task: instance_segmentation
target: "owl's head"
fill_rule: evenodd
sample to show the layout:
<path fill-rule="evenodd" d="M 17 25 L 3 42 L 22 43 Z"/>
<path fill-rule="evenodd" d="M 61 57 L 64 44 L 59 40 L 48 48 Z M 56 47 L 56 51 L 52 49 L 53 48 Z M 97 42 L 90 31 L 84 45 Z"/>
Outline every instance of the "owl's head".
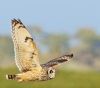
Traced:
<path fill-rule="evenodd" d="M 55 69 L 53 67 L 49 67 L 47 71 L 48 77 L 50 79 L 56 78 L 55 77 Z"/>

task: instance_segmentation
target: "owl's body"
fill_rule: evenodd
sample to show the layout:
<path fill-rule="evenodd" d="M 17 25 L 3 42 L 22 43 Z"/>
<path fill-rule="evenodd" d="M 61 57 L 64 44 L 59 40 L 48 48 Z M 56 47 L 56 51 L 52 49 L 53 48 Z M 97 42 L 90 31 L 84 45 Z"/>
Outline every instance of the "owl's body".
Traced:
<path fill-rule="evenodd" d="M 25 72 L 19 73 L 21 74 L 12 75 L 8 75 L 8 78 L 11 79 L 17 80 L 20 81 L 28 81 L 41 80 L 47 80 L 48 79 L 46 71 L 43 69 L 40 70 L 42 71 L 38 71 L 38 69 L 32 69 L 32 70 Z"/>
<path fill-rule="evenodd" d="M 55 77 L 55 69 L 54 69 L 50 67 L 48 71 L 48 68 L 44 67 L 40 70 L 37 69 L 39 68 L 33 68 L 29 71 L 23 72 L 18 74 L 12 75 L 7 75 L 7 79 L 16 80 L 20 81 L 18 82 L 25 81 L 30 81 L 41 80 L 42 81 L 49 80 Z M 50 70 L 52 75 L 50 77 L 49 71 L 50 73 Z"/>
<path fill-rule="evenodd" d="M 12 37 L 14 45 L 15 55 L 15 60 L 16 64 L 19 69 L 20 73 L 18 74 L 10 75 L 6 75 L 6 78 L 9 79 L 14 80 L 18 80 L 19 82 L 24 81 L 42 80 L 46 80 L 53 79 L 55 76 L 55 66 L 61 63 L 68 61 L 68 59 L 73 57 L 73 54 L 65 55 L 62 56 L 52 60 L 44 64 L 41 64 L 39 63 L 38 50 L 34 41 L 30 34 L 27 30 L 27 29 L 20 20 L 13 19 L 12 22 Z"/>

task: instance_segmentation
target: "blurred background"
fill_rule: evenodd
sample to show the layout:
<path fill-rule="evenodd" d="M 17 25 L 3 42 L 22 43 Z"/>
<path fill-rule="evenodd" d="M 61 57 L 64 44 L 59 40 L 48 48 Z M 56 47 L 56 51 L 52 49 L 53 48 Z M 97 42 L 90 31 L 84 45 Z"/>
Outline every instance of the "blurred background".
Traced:
<path fill-rule="evenodd" d="M 99 88 L 100 86 L 100 82 L 99 84 L 100 78 L 100 24 L 100 10 L 99 12 L 100 5 L 100 1 L 98 0 L 45 0 L 18 0 L 16 1 L 12 0 L 6 1 L 8 0 L 1 0 L 0 3 L 0 87 L 3 88 L 34 88 L 65 88 Z M 14 59 L 14 55 L 13 44 L 11 36 L 11 19 L 15 18 L 19 18 L 25 24 L 32 36 L 36 43 L 39 50 L 40 58 L 41 63 L 44 63 L 49 60 L 60 56 L 67 53 L 73 53 L 75 57 L 68 62 L 60 66 L 58 66 L 56 74 L 56 78 L 52 80 L 42 82 L 38 81 L 32 82 L 27 82 L 19 83 L 15 81 L 10 81 L 5 79 L 5 75 L 13 73 L 14 74 L 19 72 L 15 64 Z"/>

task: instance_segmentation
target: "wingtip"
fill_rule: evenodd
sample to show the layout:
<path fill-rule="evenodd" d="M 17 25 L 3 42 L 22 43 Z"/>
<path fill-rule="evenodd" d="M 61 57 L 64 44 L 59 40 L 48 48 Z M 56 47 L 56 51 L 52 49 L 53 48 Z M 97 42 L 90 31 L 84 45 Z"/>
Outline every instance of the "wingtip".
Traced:
<path fill-rule="evenodd" d="M 14 17 L 11 21 L 12 24 L 17 23 L 19 22 L 17 21 Z"/>
<path fill-rule="evenodd" d="M 69 59 L 74 57 L 73 53 L 71 54 L 66 54 L 65 56 L 69 57 Z"/>
<path fill-rule="evenodd" d="M 19 19 L 16 20 L 21 24 L 23 24 L 21 20 Z"/>
<path fill-rule="evenodd" d="M 69 57 L 73 58 L 74 57 L 73 53 L 69 55 L 71 56 Z"/>
<path fill-rule="evenodd" d="M 23 25 L 22 21 L 20 19 L 16 19 L 14 17 L 11 21 L 13 25 L 13 23 L 16 23 L 14 24 L 19 23 Z"/>
<path fill-rule="evenodd" d="M 17 21 L 14 17 L 11 21 Z"/>

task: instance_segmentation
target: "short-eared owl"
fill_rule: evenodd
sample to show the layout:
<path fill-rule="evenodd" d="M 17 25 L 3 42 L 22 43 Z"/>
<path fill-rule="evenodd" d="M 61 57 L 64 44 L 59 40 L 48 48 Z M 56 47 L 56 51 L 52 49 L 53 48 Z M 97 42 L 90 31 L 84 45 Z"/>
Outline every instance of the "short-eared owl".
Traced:
<path fill-rule="evenodd" d="M 68 61 L 68 59 L 73 57 L 73 54 L 68 54 L 67 56 L 67 54 L 52 60 L 44 64 L 41 64 L 39 63 L 38 50 L 34 41 L 32 37 L 27 30 L 27 29 L 20 20 L 13 19 L 12 22 L 12 37 L 14 45 L 15 55 L 15 61 L 18 68 L 19 68 L 20 72 L 19 74 L 10 75 L 6 75 L 6 77 L 7 79 L 16 80 L 20 82 L 23 81 L 41 80 L 46 80 L 53 79 L 55 76 L 55 66 L 61 63 Z"/>

